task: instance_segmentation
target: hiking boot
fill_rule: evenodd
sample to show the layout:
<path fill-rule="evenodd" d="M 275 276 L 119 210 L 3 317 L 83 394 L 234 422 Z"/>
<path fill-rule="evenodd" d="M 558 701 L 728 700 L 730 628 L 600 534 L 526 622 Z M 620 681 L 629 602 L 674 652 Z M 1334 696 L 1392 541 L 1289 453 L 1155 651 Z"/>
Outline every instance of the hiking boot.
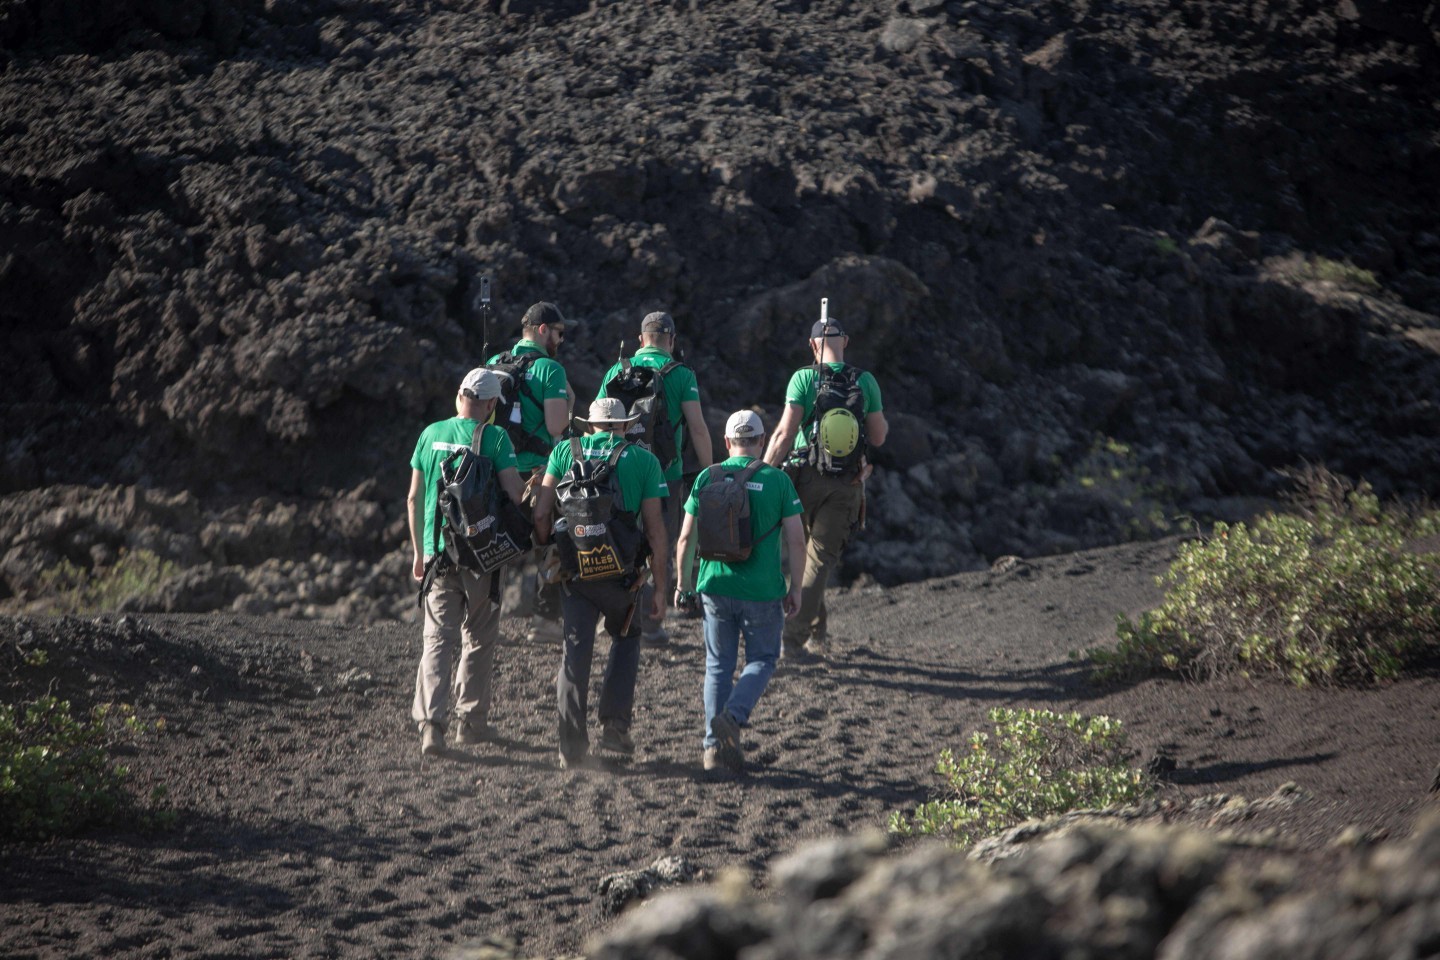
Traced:
<path fill-rule="evenodd" d="M 588 752 L 572 757 L 561 752 L 557 754 L 558 765 L 560 770 L 576 770 L 591 769 L 594 765 L 591 756 Z"/>
<path fill-rule="evenodd" d="M 721 763 L 718 749 L 714 747 L 709 747 L 704 749 L 702 761 L 703 769 L 708 772 L 715 771 L 721 767 Z"/>
<path fill-rule="evenodd" d="M 722 711 L 711 720 L 711 730 L 717 741 L 718 760 L 737 774 L 743 770 L 744 760 L 739 723 L 726 711 Z"/>
<path fill-rule="evenodd" d="M 813 661 L 815 657 L 809 650 L 806 644 L 794 641 L 782 640 L 782 648 L 781 659 L 797 663 L 805 663 Z"/>
<path fill-rule="evenodd" d="M 628 758 L 634 755 L 636 749 L 634 740 L 630 734 L 616 725 L 611 724 L 604 726 L 598 746 L 600 750 Z"/>
<path fill-rule="evenodd" d="M 458 745 L 477 745 L 491 738 L 492 734 L 489 725 L 484 720 L 474 719 L 464 719 L 459 722 L 454 742 Z"/>
<path fill-rule="evenodd" d="M 660 647 L 668 646 L 671 641 L 669 633 L 662 626 L 652 631 L 642 632 L 641 639 L 643 646 Z"/>
<path fill-rule="evenodd" d="M 828 656 L 832 650 L 831 645 L 827 638 L 813 637 L 803 645 L 803 651 L 812 658 L 822 658 Z"/>
<path fill-rule="evenodd" d="M 423 756 L 438 756 L 444 753 L 444 743 L 445 729 L 443 725 L 431 722 L 427 722 L 422 725 L 421 731 L 422 737 L 421 751 Z"/>

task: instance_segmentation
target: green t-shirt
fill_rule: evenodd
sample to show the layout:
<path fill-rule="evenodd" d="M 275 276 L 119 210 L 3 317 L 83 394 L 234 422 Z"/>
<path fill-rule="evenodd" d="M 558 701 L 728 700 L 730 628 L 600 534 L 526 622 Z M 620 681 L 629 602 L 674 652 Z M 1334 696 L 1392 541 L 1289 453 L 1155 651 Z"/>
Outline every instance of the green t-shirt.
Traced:
<path fill-rule="evenodd" d="M 510 351 L 517 355 L 527 352 L 540 353 L 541 357 L 530 365 L 527 371 L 527 382 L 537 404 L 522 392 L 517 408 L 521 415 L 520 425 L 523 432 L 539 439 L 548 446 L 553 442 L 545 424 L 544 401 L 551 399 L 568 399 L 566 373 L 562 365 L 550 357 L 543 347 L 528 339 L 520 339 Z M 515 454 L 518 468 L 525 475 L 546 463 L 544 456 L 526 451 L 520 451 Z M 487 364 L 496 362 L 501 354 L 497 354 L 486 360 Z"/>
<path fill-rule="evenodd" d="M 671 423 L 675 425 L 675 441 L 677 450 L 681 449 L 681 444 L 684 421 L 682 406 L 683 402 L 700 400 L 696 377 L 692 369 L 684 364 L 673 369 L 664 379 L 664 388 L 667 410 Z M 631 359 L 632 365 L 659 369 L 673 359 L 669 353 L 657 347 L 647 346 L 639 349 Z M 682 475 L 682 457 L 678 456 L 663 468 L 668 482 L 679 481 Z M 605 385 L 622 370 L 621 364 L 617 362 L 601 377 L 601 386 L 597 397 L 607 397 Z"/>
<path fill-rule="evenodd" d="M 802 409 L 802 429 L 798 430 L 794 442 L 794 450 L 798 452 L 808 448 L 811 441 L 809 420 L 816 402 L 818 374 L 812 366 L 799 369 L 792 376 L 786 389 L 786 404 L 798 404 Z M 864 400 L 864 411 L 866 415 L 883 410 L 880 388 L 873 375 L 867 371 L 860 373 L 858 381 Z M 845 364 L 832 362 L 826 364 L 831 370 L 839 371 Z"/>
<path fill-rule="evenodd" d="M 658 461 L 653 454 L 639 446 L 629 444 L 619 456 L 616 466 L 622 503 L 618 509 L 638 513 L 644 499 L 668 497 L 669 490 Z M 607 459 L 621 439 L 608 432 L 602 431 L 581 438 L 581 446 L 586 460 Z M 545 473 L 559 480 L 566 476 L 573 462 L 569 440 L 556 445 L 550 454 Z"/>
<path fill-rule="evenodd" d="M 780 470 L 765 464 L 749 480 L 752 538 L 765 538 L 753 547 L 750 557 L 738 563 L 700 559 L 697 591 L 753 601 L 770 601 L 782 599 L 787 591 L 781 560 L 782 531 L 778 527 L 782 519 L 803 513 L 801 503 L 790 477 Z M 709 483 L 710 471 L 704 470 L 698 475 L 685 506 L 687 514 L 699 515 L 698 493 Z M 738 470 L 749 464 L 754 458 L 738 456 L 725 459 L 721 465 L 728 471 Z"/>
<path fill-rule="evenodd" d="M 467 418 L 456 417 L 429 425 L 420 436 L 411 460 L 411 468 L 421 472 L 424 491 L 424 529 L 422 547 L 426 557 L 433 555 L 435 514 L 441 463 L 455 451 L 469 446 L 478 421 Z M 491 460 L 497 475 L 503 470 L 516 467 L 516 459 L 510 439 L 503 429 L 491 427 L 482 435 L 481 454 Z M 439 542 L 443 551 L 443 533 Z"/>

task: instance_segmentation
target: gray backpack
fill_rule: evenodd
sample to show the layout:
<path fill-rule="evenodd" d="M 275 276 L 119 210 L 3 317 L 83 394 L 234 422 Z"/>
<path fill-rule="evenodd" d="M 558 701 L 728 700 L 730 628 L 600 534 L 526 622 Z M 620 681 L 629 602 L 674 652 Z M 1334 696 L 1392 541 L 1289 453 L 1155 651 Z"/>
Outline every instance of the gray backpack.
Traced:
<path fill-rule="evenodd" d="M 742 562 L 750 557 L 754 548 L 779 527 L 779 523 L 757 538 L 752 536 L 750 500 L 747 484 L 764 463 L 758 458 L 739 470 L 726 470 L 719 464 L 709 466 L 707 483 L 695 494 L 697 501 L 696 528 L 698 536 L 698 552 L 701 559 L 731 563 Z"/>

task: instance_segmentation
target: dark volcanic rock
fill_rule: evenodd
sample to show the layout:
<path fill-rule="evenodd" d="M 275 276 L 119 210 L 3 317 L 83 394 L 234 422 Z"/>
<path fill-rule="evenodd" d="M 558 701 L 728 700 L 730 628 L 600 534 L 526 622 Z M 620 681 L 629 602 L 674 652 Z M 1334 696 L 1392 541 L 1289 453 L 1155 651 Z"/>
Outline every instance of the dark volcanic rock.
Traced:
<path fill-rule="evenodd" d="M 1000 554 L 1033 555 L 1151 534 L 1166 518 L 1276 494 L 1280 468 L 1315 460 L 1397 495 L 1440 493 L 1440 133 L 1440 4 L 1283 0 L 1258 19 L 1238 0 L 1177 6 L 1157 0 L 757 4 L 441 2 L 385 8 L 355 0 L 137 0 L 81 7 L 20 0 L 0 9 L 0 409 L 6 557 L 2 594 L 33 601 L 37 574 L 61 556 L 99 567 L 122 545 L 211 570 L 163 605 L 254 601 L 288 613 L 337 607 L 257 590 L 255 570 L 269 562 L 299 564 L 317 581 L 351 561 L 345 608 L 370 616 L 380 595 L 405 604 L 404 466 L 419 428 L 449 412 L 454 382 L 491 347 L 511 338 L 525 305 L 549 298 L 581 323 L 562 355 L 584 402 L 642 313 L 661 306 L 675 314 L 713 424 L 736 407 L 758 405 L 773 423 L 822 296 L 854 335 L 851 359 L 877 371 L 896 430 L 880 452 L 868 529 L 847 556 L 847 576 L 864 570 L 883 583 L 983 567 Z M 189 496 L 185 513 L 102 508 L 119 495 L 152 504 Z M 487 331 L 475 296 L 480 275 L 494 277 L 496 313 Z M 51 488 L 72 507 L 59 523 Z"/>

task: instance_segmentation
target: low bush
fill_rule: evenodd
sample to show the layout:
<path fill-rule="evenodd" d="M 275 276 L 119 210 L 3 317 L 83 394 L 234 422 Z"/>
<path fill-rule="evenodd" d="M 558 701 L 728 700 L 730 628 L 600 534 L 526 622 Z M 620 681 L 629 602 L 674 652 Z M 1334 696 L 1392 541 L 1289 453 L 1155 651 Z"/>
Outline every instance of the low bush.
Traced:
<path fill-rule="evenodd" d="M 40 581 L 46 592 L 46 599 L 51 612 L 58 614 L 87 614 L 128 609 L 154 595 L 165 582 L 180 570 L 175 563 L 144 549 L 121 551 L 114 565 L 87 569 L 66 560 L 40 574 Z"/>
<path fill-rule="evenodd" d="M 139 809 L 126 787 L 128 768 L 112 763 L 111 750 L 118 742 L 134 740 L 148 730 L 128 706 L 96 705 L 87 717 L 76 718 L 68 702 L 47 696 L 19 705 L 0 704 L 0 840 L 38 840 L 74 834 L 92 827 L 114 824 L 137 814 Z"/>
<path fill-rule="evenodd" d="M 1047 710 L 996 708 L 988 713 L 995 734 L 974 733 L 961 757 L 949 749 L 941 752 L 936 771 L 944 780 L 944 795 L 939 799 L 918 805 L 913 814 L 892 813 L 889 829 L 901 835 L 935 834 L 948 836 L 963 846 L 1024 821 L 1080 809 L 1096 809 L 1132 803 L 1152 793 L 1153 784 L 1143 771 L 1126 765 L 1128 752 L 1121 722 L 1107 717 L 1086 717 L 1077 713 L 1059 714 Z"/>
<path fill-rule="evenodd" d="M 1269 514 L 1247 524 L 1217 524 L 1210 536 L 1182 545 L 1176 560 L 1159 582 L 1169 585 L 1162 605 L 1134 620 L 1118 617 L 1116 648 L 1089 650 L 1099 680 L 1124 680 L 1166 671 L 1197 678 L 1233 672 L 1279 674 L 1292 683 L 1375 681 L 1396 678 L 1418 659 L 1433 656 L 1440 644 L 1440 557 L 1407 551 L 1406 542 L 1440 531 L 1440 512 L 1381 503 L 1366 483 L 1356 485 L 1316 467 L 1294 475 L 1301 487 L 1293 499 L 1297 514 Z"/>

